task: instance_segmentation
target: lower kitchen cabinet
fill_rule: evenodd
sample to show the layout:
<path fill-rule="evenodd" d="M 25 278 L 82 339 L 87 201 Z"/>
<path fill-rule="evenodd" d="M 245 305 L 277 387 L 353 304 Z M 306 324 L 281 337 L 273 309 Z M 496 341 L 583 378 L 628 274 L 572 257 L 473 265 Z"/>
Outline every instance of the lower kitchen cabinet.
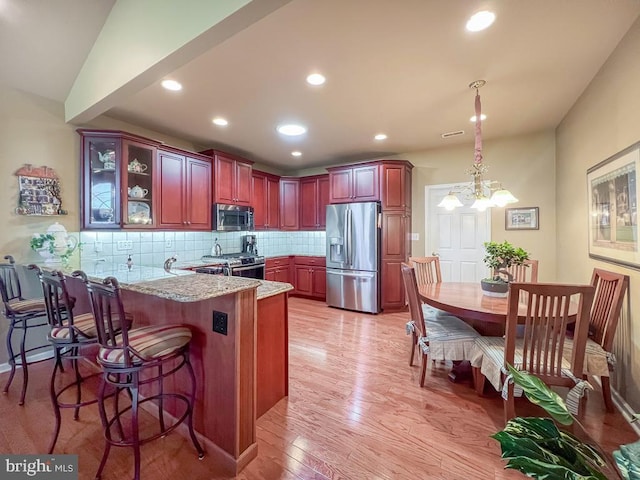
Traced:
<path fill-rule="evenodd" d="M 281 282 L 293 284 L 290 273 L 290 257 L 279 257 L 267 258 L 265 262 L 265 280 Z"/>
<path fill-rule="evenodd" d="M 325 257 L 316 257 L 296 256 L 294 259 L 295 289 L 294 293 L 303 296 L 325 300 L 326 296 L 326 261 Z"/>

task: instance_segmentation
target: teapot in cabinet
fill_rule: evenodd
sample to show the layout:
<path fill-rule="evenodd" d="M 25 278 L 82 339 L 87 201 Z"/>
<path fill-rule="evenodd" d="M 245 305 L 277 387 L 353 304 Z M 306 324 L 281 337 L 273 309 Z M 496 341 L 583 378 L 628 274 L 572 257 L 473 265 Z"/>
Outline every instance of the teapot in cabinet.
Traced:
<path fill-rule="evenodd" d="M 115 164 L 116 152 L 113 150 L 106 150 L 103 152 L 98 152 L 98 157 L 99 161 L 103 164 L 104 169 L 111 170 L 115 169 Z"/>
<path fill-rule="evenodd" d="M 129 197 L 136 198 L 143 198 L 148 194 L 148 190 L 140 187 L 141 186 L 136 185 L 133 187 L 129 187 L 128 189 L 128 193 Z"/>

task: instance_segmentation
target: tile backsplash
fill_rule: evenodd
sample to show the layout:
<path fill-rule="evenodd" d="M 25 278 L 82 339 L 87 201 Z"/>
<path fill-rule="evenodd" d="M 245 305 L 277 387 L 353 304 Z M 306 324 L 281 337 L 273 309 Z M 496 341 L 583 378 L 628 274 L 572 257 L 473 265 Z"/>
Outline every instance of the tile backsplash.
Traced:
<path fill-rule="evenodd" d="M 129 254 L 136 265 L 161 266 L 166 259 L 172 255 L 177 255 L 178 261 L 188 261 L 197 260 L 204 255 L 210 255 L 216 238 L 224 253 L 240 252 L 242 248 L 242 236 L 249 233 L 257 236 L 258 254 L 268 256 L 293 255 L 325 255 L 325 231 L 269 231 L 247 232 L 182 232 L 130 231 L 104 232 L 84 231 L 78 234 L 82 243 L 81 260 L 86 261 L 102 259 L 109 263 L 125 263 Z"/>

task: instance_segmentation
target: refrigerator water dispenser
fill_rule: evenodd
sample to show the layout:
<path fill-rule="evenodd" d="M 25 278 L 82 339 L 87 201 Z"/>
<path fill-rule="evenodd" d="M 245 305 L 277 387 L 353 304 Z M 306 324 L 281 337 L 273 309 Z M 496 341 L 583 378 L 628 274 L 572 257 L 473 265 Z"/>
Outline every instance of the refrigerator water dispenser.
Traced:
<path fill-rule="evenodd" d="M 343 238 L 339 237 L 330 237 L 329 240 L 329 258 L 331 262 L 335 262 L 344 263 L 345 261 L 344 251 L 343 244 Z"/>

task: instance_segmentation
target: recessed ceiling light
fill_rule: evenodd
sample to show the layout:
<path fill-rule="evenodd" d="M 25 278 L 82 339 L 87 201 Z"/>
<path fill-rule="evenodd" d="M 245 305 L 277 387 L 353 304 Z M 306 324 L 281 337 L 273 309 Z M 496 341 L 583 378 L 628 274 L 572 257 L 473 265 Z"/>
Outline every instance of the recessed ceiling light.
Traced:
<path fill-rule="evenodd" d="M 215 125 L 222 126 L 226 126 L 228 125 L 228 121 L 225 119 L 221 117 L 217 117 L 212 120 L 212 121 Z"/>
<path fill-rule="evenodd" d="M 292 153 L 291 151 L 291 155 L 295 157 L 299 157 L 303 154 L 299 151 L 293 151 Z"/>
<path fill-rule="evenodd" d="M 495 18 L 495 14 L 490 11 L 480 11 L 470 17 L 466 24 L 466 28 L 468 31 L 475 32 L 483 30 L 487 28 L 494 22 Z"/>
<path fill-rule="evenodd" d="M 307 130 L 305 126 L 294 124 L 284 124 L 286 125 L 281 125 L 277 127 L 277 131 L 283 135 L 292 136 L 296 136 L 304 134 Z"/>
<path fill-rule="evenodd" d="M 174 80 L 164 80 L 160 83 L 165 89 L 173 91 L 179 91 L 182 89 L 182 85 L 178 82 Z"/>
<path fill-rule="evenodd" d="M 326 80 L 326 78 L 322 75 L 318 73 L 314 73 L 307 76 L 306 81 L 311 85 L 318 86 L 324 84 Z"/>
<path fill-rule="evenodd" d="M 481 114 L 480 116 L 480 120 L 483 121 L 487 118 L 485 114 Z M 470 122 L 474 122 L 476 121 L 476 117 L 475 115 L 471 117 L 470 118 Z"/>
<path fill-rule="evenodd" d="M 374 137 L 375 140 L 379 140 L 379 141 L 387 139 L 387 135 L 382 133 L 378 134 L 377 133 Z"/>

